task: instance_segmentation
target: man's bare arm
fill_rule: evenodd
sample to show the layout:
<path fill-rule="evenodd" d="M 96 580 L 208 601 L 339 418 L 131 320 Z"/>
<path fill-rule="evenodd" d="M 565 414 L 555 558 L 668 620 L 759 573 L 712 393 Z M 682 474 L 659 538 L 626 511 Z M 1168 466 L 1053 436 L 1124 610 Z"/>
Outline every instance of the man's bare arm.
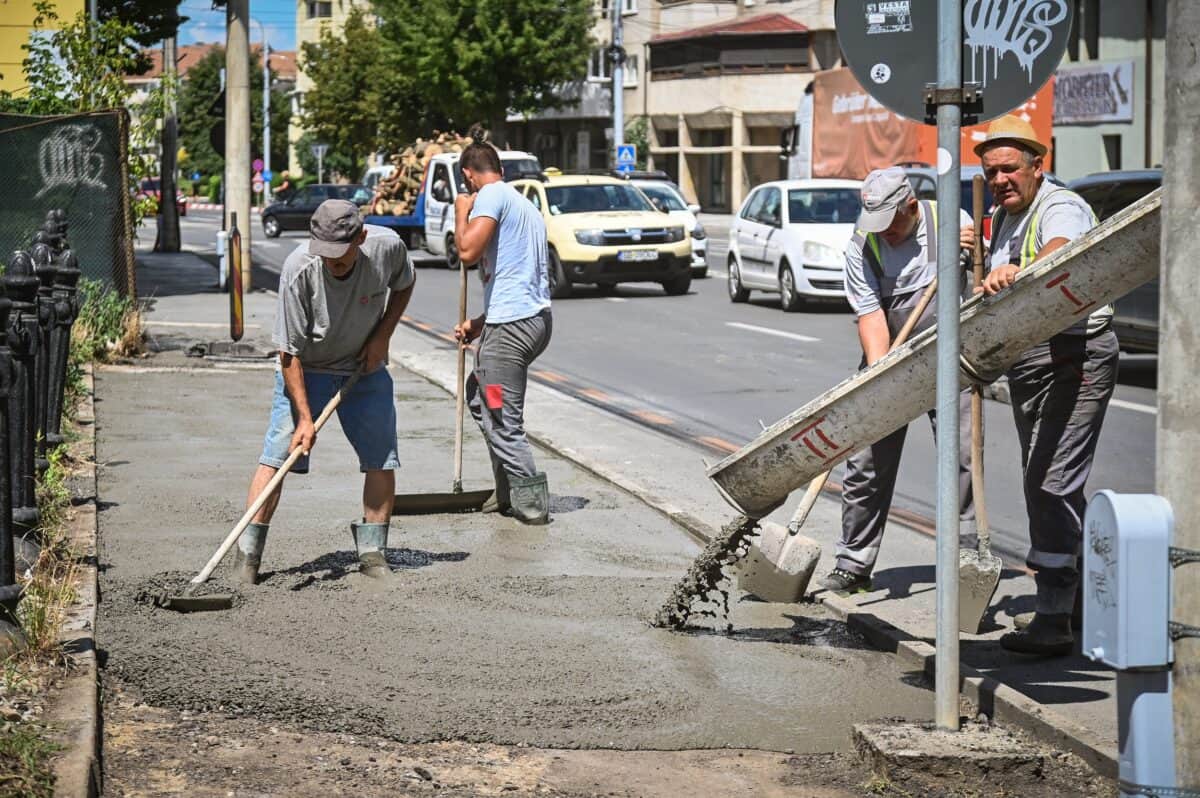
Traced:
<path fill-rule="evenodd" d="M 415 281 L 404 289 L 391 292 L 384 313 L 359 353 L 360 369 L 363 373 L 371 371 L 386 361 L 390 339 L 411 298 L 415 285 Z"/>
<path fill-rule="evenodd" d="M 315 443 L 316 433 L 305 385 L 303 367 L 299 358 L 282 350 L 279 354 L 285 390 L 291 402 L 296 419 L 296 426 L 289 449 L 289 453 L 299 446 L 304 454 L 308 454 Z"/>
<path fill-rule="evenodd" d="M 885 314 L 882 309 L 877 309 L 858 318 L 857 323 L 860 341 L 868 367 L 873 364 L 886 354 L 890 345 L 890 337 Z"/>
<path fill-rule="evenodd" d="M 474 219 L 469 219 L 470 212 L 473 207 L 476 195 L 463 194 L 458 197 L 455 204 L 456 218 L 455 223 L 456 241 L 460 257 L 464 263 L 475 263 L 479 260 L 492 236 L 496 233 L 497 221 L 491 217 L 481 216 Z"/>

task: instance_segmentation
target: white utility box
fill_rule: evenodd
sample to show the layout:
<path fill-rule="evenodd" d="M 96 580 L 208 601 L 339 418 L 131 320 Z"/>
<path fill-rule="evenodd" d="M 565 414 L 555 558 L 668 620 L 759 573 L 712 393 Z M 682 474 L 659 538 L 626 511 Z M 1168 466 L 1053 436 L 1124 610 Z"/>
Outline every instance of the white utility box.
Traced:
<path fill-rule="evenodd" d="M 1103 489 L 1095 494 L 1087 508 L 1084 525 L 1084 549 L 1082 581 L 1084 607 L 1082 653 L 1089 658 L 1120 670 L 1163 668 L 1171 664 L 1172 657 L 1168 628 L 1171 600 L 1171 567 L 1168 554 L 1173 532 L 1173 514 L 1170 504 L 1162 497 L 1151 494 L 1120 494 Z"/>

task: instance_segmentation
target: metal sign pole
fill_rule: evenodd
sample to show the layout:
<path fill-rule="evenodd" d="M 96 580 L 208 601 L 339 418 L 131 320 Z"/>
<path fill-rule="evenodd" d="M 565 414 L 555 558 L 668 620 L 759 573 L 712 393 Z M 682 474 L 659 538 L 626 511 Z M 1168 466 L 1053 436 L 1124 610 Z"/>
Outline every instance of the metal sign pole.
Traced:
<path fill-rule="evenodd" d="M 938 283 L 942 287 L 937 296 L 937 364 L 936 387 L 937 426 L 936 585 L 935 722 L 938 728 L 954 731 L 959 730 L 959 603 L 958 599 L 959 521 L 959 323 L 961 272 L 959 265 L 959 233 L 962 60 L 962 8 L 960 0 L 938 0 L 938 59 L 937 84 L 941 100 L 949 92 L 958 92 L 958 102 L 939 102 L 937 106 L 938 151 L 936 196 L 938 208 Z"/>

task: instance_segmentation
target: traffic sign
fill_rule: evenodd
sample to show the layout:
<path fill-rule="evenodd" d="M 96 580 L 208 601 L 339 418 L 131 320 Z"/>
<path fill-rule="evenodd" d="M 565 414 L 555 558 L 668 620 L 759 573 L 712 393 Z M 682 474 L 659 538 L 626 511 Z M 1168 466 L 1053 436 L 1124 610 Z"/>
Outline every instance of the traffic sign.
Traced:
<path fill-rule="evenodd" d="M 329 149 L 329 145 L 324 143 L 317 143 L 310 146 L 310 150 L 314 158 L 323 159 Z"/>
<path fill-rule="evenodd" d="M 628 166 L 631 168 L 636 164 L 637 158 L 637 149 L 635 144 L 622 144 L 617 146 L 616 157 L 616 161 L 617 167 Z"/>
<path fill-rule="evenodd" d="M 264 163 L 261 158 L 256 158 L 252 163 L 252 167 L 255 172 L 259 172 L 263 169 Z"/>
<path fill-rule="evenodd" d="M 255 179 L 252 183 L 252 193 L 261 193 L 264 188 L 264 182 L 260 179 Z"/>
<path fill-rule="evenodd" d="M 200 172 L 197 171 L 192 173 L 191 178 L 194 182 L 200 180 L 201 176 Z"/>
<path fill-rule="evenodd" d="M 976 103 L 963 111 L 980 123 L 995 118 L 1020 106 L 1040 89 L 1053 74 L 1065 52 L 1072 23 L 1072 4 L 1065 0 L 1046 0 L 1015 12 L 1010 0 L 963 0 L 963 80 L 981 93 Z M 835 24 L 841 49 L 856 79 L 874 99 L 898 114 L 920 122 L 928 122 L 927 88 L 937 87 L 938 0 L 836 0 Z"/>
<path fill-rule="evenodd" d="M 268 182 L 272 180 L 273 176 L 273 172 L 270 170 L 262 170 L 262 179 Z"/>

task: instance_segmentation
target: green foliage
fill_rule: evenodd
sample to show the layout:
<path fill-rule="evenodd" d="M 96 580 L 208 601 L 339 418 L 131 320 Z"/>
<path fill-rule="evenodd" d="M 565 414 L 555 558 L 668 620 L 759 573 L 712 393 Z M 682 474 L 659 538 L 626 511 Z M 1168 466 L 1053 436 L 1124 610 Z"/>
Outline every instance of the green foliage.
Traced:
<path fill-rule="evenodd" d="M 97 10 L 101 20 L 115 19 L 132 26 L 135 31 L 134 40 L 143 47 L 155 46 L 165 39 L 176 33 L 179 27 L 190 18 L 178 15 L 180 0 L 98 0 Z"/>
<path fill-rule="evenodd" d="M 647 116 L 639 116 L 625 125 L 625 141 L 636 146 L 637 150 L 637 157 L 636 168 L 641 170 L 646 168 L 649 151 L 649 121 Z"/>
<path fill-rule="evenodd" d="M 402 72 L 410 88 L 426 106 L 463 129 L 480 119 L 494 128 L 502 127 L 508 110 L 523 114 L 561 106 L 557 89 L 561 84 L 581 79 L 594 44 L 590 35 L 594 20 L 594 0 L 377 0 L 373 6 L 383 22 L 381 33 L 392 45 L 388 59 L 393 72 Z"/>
<path fill-rule="evenodd" d="M 53 774 L 50 765 L 50 756 L 61 747 L 49 741 L 42 728 L 29 724 L 8 725 L 0 734 L 0 771 L 4 776 L 0 783 L 0 798 L 49 798 L 54 795 Z"/>
<path fill-rule="evenodd" d="M 203 175 L 217 175 L 223 172 L 225 160 L 213 150 L 210 141 L 210 130 L 219 118 L 210 113 L 210 109 L 220 92 L 220 71 L 225 65 L 225 50 L 215 46 L 210 52 L 189 69 L 187 78 L 178 95 L 179 142 L 187 154 L 179 165 L 184 174 L 199 172 Z M 291 116 L 291 103 L 287 93 L 272 90 L 270 119 L 271 133 L 271 161 L 276 171 L 288 160 L 287 132 Z M 262 116 L 261 112 L 263 81 L 261 58 L 254 52 L 250 67 L 251 147 L 253 158 L 262 156 Z"/>
<path fill-rule="evenodd" d="M 208 179 L 207 186 L 207 197 L 210 202 L 217 203 L 221 201 L 221 186 L 223 178 L 221 174 L 214 174 Z"/>
<path fill-rule="evenodd" d="M 363 173 L 359 161 L 343 150 L 332 145 L 322 160 L 324 182 L 333 182 L 331 176 L 335 172 L 346 176 L 352 180 L 357 180 Z M 322 140 L 315 134 L 310 132 L 303 135 L 296 143 L 297 156 L 304 175 L 296 185 L 300 187 L 318 180 L 318 160 L 312 155 L 311 146 Z"/>
<path fill-rule="evenodd" d="M 82 278 L 79 284 L 79 290 L 84 299 L 72 330 L 72 358 L 82 362 L 106 359 L 110 351 L 127 335 L 131 316 L 137 313 L 136 303 L 130 298 L 119 294 L 98 281 Z"/>

